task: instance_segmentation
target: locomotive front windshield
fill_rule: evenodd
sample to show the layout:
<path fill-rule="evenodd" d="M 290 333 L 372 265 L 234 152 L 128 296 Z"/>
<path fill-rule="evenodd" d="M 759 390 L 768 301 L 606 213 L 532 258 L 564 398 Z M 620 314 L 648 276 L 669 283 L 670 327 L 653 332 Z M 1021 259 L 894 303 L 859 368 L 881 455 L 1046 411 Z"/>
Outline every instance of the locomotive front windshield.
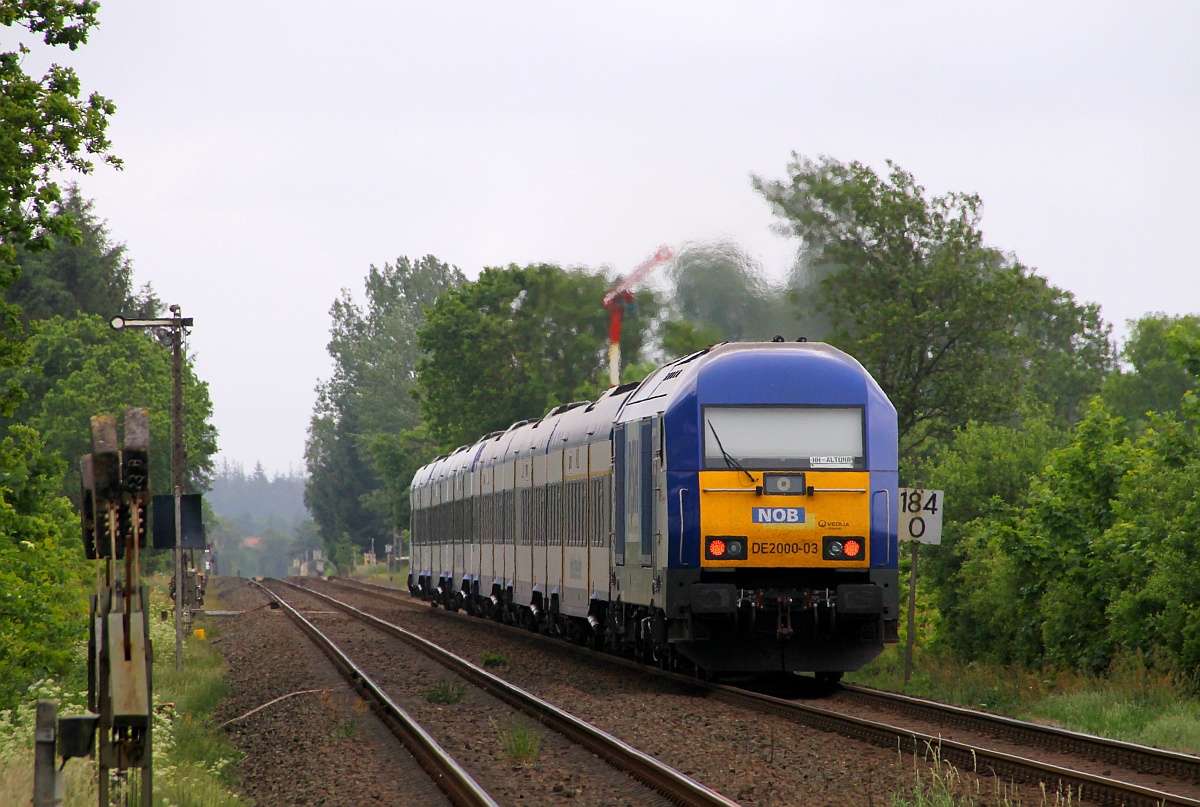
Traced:
<path fill-rule="evenodd" d="M 704 408 L 704 467 L 709 470 L 746 469 L 865 469 L 863 407 L 757 407 L 709 406 Z"/>

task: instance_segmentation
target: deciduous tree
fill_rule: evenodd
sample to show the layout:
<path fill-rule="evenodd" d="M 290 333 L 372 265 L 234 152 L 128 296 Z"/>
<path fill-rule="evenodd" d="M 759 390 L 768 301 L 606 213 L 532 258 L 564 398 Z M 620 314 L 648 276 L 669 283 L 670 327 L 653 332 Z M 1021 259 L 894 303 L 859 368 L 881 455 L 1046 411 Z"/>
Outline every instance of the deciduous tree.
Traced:
<path fill-rule="evenodd" d="M 0 292 L 7 291 L 17 276 L 16 260 L 18 248 L 35 251 L 46 248 L 54 237 L 79 238 L 71 217 L 57 206 L 62 196 L 54 175 L 61 170 L 90 171 L 97 159 L 117 166 L 120 161 L 107 153 L 110 146 L 106 133 L 108 118 L 115 110 L 111 102 L 95 93 L 83 100 L 80 82 L 72 68 L 53 64 L 41 79 L 25 74 L 21 61 L 30 49 L 23 41 L 15 41 L 11 49 L 0 50 Z M 49 46 L 64 45 L 71 50 L 86 42 L 89 30 L 95 26 L 98 4 L 89 0 L 0 0 L 0 26 L 23 28 Z M 24 347 L 18 340 L 21 333 L 19 309 L 6 300 L 0 303 L 0 368 L 18 365 L 24 356 Z M 0 392 L 0 411 L 13 406 L 22 397 L 19 387 L 9 386 Z"/>
<path fill-rule="evenodd" d="M 1197 378 L 1188 369 L 1184 351 L 1180 350 L 1186 334 L 1191 333 L 1200 336 L 1200 315 L 1174 316 L 1159 313 L 1149 314 L 1129 323 L 1129 332 L 1120 354 L 1126 365 L 1107 379 L 1103 389 L 1104 398 L 1113 411 L 1122 416 L 1139 430 L 1146 422 L 1147 412 L 1177 412 L 1186 391 L 1196 388 Z"/>
<path fill-rule="evenodd" d="M 485 269 L 477 280 L 446 292 L 432 308 L 418 336 L 423 355 L 417 366 L 421 412 L 435 442 L 444 449 L 472 442 L 489 431 L 504 429 L 517 420 L 542 416 L 548 409 L 580 395 L 591 396 L 596 392 L 596 380 L 605 368 L 608 318 L 600 302 L 611 282 L 602 275 L 548 264 Z M 638 295 L 636 318 L 627 317 L 622 332 L 622 356 L 631 364 L 637 361 L 643 341 L 645 324 L 653 319 L 659 305 L 653 295 L 645 292 Z"/>
<path fill-rule="evenodd" d="M 722 333 L 715 326 L 698 324 L 687 320 L 673 320 L 663 323 L 661 337 L 663 350 L 669 358 L 679 358 L 704 349 L 724 340 Z"/>
<path fill-rule="evenodd" d="M 797 292 L 811 297 L 814 310 L 828 318 L 830 341 L 858 358 L 880 383 L 897 408 L 902 448 L 907 454 L 947 435 L 970 420 L 993 422 L 1011 417 L 1022 394 L 1034 389 L 1030 368 L 1083 368 L 1072 381 L 1084 386 L 1098 382 L 1094 369 L 1105 370 L 1106 330 L 1096 321 L 1094 309 L 1079 308 L 1069 296 L 1049 286 L 1011 256 L 984 244 L 979 222 L 983 204 L 977 195 L 956 193 L 930 197 L 908 172 L 891 163 L 886 177 L 860 162 L 845 164 L 827 157 L 816 160 L 795 156 L 784 180 L 753 179 L 780 219 L 780 231 L 801 240 L 804 265 L 821 269 L 811 274 L 818 285 Z M 1075 407 L 1081 395 L 1073 390 L 1067 402 Z"/>
<path fill-rule="evenodd" d="M 14 425 L 0 441 L 0 708 L 11 706 L 37 678 L 63 674 L 73 659 L 73 649 L 85 629 L 86 600 L 78 587 L 84 572 L 82 544 L 66 537 L 79 533 L 68 502 L 57 495 L 62 480 L 63 462 L 28 425 Z M 105 130 L 114 106 L 96 93 L 83 100 L 75 71 L 54 64 L 40 80 L 26 75 L 21 64 L 29 46 L 6 37 L 0 56 L 0 293 L 7 292 L 16 276 L 16 250 L 44 248 L 52 236 L 73 236 L 72 220 L 54 206 L 61 197 L 55 175 L 62 170 L 89 171 L 94 158 L 113 163 Z M 89 0 L 0 0 L 0 23 L 7 31 L 20 26 L 50 45 L 76 48 L 95 24 L 96 3 Z M 19 308 L 6 300 L 0 301 L 0 375 L 0 417 L 9 418 L 24 396 L 18 375 L 28 350 L 18 338 L 22 334 Z"/>
<path fill-rule="evenodd" d="M 673 262 L 669 273 L 675 285 L 672 306 L 683 317 L 710 333 L 715 331 L 720 336 L 712 341 L 766 341 L 779 334 L 789 339 L 810 334 L 801 333 L 802 325 L 784 287 L 770 283 L 764 276 L 760 265 L 734 243 L 726 241 L 689 244 L 682 249 Z"/>
<path fill-rule="evenodd" d="M 118 414 L 130 405 L 149 408 L 151 420 L 151 481 L 155 492 L 170 492 L 170 429 L 172 394 L 171 353 L 147 333 L 130 330 L 116 333 L 99 315 L 84 315 L 69 320 L 58 316 L 33 323 L 29 341 L 30 363 L 14 371 L 0 372 L 0 380 L 11 376 L 29 394 L 10 418 L 0 420 L 0 425 L 27 424 L 40 430 L 47 446 L 74 468 L 80 456 L 90 450 L 89 417 L 100 413 Z M 212 408 L 206 384 L 194 375 L 190 361 L 184 361 L 184 428 L 187 457 L 185 477 L 193 490 L 205 489 L 216 450 L 216 431 L 211 422 Z M 61 491 L 78 504 L 79 490 L 78 473 L 69 473 Z"/>
<path fill-rule="evenodd" d="M 418 356 L 417 333 L 425 319 L 425 311 L 443 292 L 464 280 L 460 271 L 430 255 L 415 261 L 403 256 L 381 268 L 371 266 L 365 279 L 366 305 L 360 305 L 346 289 L 331 308 L 332 326 L 328 349 L 334 361 L 333 377 L 317 386 L 318 396 L 306 443 L 306 463 L 309 474 L 304 497 L 330 554 L 342 543 L 367 548 L 374 538 L 378 549 L 392 538 L 398 506 L 396 481 L 382 476 L 370 449 L 376 441 L 391 446 L 396 438 L 419 425 L 420 419 L 414 394 Z M 396 463 L 405 464 L 391 452 L 385 450 L 383 470 L 390 473 Z"/>

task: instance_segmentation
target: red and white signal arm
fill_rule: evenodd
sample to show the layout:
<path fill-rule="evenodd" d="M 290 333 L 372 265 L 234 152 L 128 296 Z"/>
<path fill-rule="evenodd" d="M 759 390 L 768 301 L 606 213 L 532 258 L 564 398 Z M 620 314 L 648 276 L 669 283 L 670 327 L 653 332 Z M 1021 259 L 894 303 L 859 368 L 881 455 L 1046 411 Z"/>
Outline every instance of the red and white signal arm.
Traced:
<path fill-rule="evenodd" d="M 936 545 L 941 543 L 944 500 L 944 491 L 927 489 L 899 488 L 899 524 L 898 537 L 899 541 L 911 541 Z"/>

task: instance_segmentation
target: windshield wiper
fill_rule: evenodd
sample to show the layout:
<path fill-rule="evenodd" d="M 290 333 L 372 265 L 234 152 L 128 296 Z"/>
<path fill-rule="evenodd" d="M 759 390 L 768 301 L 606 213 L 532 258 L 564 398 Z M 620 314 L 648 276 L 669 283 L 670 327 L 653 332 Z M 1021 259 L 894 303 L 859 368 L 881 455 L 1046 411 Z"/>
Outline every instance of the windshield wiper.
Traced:
<path fill-rule="evenodd" d="M 709 419 L 708 424 L 716 440 L 719 449 L 728 467 L 733 468 L 740 471 L 747 476 L 751 484 L 755 484 L 756 480 L 740 463 L 725 450 L 718 434 L 711 420 Z"/>

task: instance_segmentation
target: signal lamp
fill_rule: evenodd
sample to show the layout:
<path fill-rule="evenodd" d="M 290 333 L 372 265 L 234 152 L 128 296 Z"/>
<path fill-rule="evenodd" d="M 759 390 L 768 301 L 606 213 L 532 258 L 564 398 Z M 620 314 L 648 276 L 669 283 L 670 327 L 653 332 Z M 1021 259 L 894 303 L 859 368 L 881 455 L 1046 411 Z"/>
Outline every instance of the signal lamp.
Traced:
<path fill-rule="evenodd" d="M 823 536 L 822 560 L 837 560 L 862 561 L 864 541 L 861 536 L 847 537 L 835 536 Z"/>
<path fill-rule="evenodd" d="M 705 536 L 705 560 L 747 560 L 747 542 L 745 536 Z"/>

